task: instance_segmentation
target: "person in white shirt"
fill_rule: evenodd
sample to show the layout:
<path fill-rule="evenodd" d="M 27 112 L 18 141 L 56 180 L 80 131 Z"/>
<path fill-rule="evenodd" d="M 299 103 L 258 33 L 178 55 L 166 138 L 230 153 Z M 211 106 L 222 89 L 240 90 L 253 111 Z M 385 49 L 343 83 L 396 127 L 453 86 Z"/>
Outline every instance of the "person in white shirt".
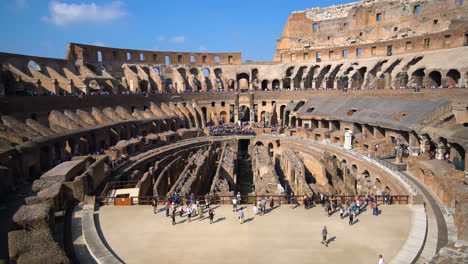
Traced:
<path fill-rule="evenodd" d="M 385 264 L 385 262 L 383 257 L 380 253 L 379 257 L 379 261 L 378 264 Z"/>
<path fill-rule="evenodd" d="M 233 212 L 236 212 L 237 210 L 236 211 L 237 207 L 237 199 L 234 197 L 233 201 L 232 199 L 233 208 Z"/>

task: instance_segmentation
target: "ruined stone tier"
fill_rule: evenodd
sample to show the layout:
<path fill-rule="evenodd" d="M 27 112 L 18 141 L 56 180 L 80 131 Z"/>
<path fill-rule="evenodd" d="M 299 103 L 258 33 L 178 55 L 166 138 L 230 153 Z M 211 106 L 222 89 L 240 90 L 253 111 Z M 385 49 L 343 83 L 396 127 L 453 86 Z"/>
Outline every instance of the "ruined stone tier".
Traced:
<path fill-rule="evenodd" d="M 350 58 L 389 56 L 424 51 L 460 47 L 468 44 L 467 23 L 467 4 L 456 0 L 447 1 L 443 0 L 408 1 L 392 0 L 380 0 L 376 1 L 362 1 L 349 4 L 333 6 L 322 8 L 315 8 L 294 12 L 289 16 L 282 35 L 277 41 L 274 61 L 290 62 L 295 61 L 326 61 Z"/>
<path fill-rule="evenodd" d="M 194 65 L 209 65 L 240 64 L 242 63 L 242 57 L 241 53 L 207 53 L 185 52 L 150 51 L 141 50 L 122 49 L 73 43 L 69 43 L 66 58 L 68 60 L 75 60 L 92 63 L 99 62 L 107 64 L 139 63 L 163 64 Z"/>

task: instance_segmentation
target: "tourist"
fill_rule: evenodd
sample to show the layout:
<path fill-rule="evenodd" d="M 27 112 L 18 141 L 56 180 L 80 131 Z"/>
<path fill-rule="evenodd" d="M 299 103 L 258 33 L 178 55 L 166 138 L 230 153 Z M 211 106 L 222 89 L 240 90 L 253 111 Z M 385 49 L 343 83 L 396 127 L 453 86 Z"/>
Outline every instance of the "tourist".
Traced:
<path fill-rule="evenodd" d="M 372 203 L 373 215 L 377 216 L 378 214 L 378 207 L 377 202 L 374 202 Z"/>
<path fill-rule="evenodd" d="M 175 219 L 176 217 L 176 211 L 175 206 L 172 210 L 172 215 L 171 213 L 172 219 L 172 225 L 175 225 L 176 223 Z"/>
<path fill-rule="evenodd" d="M 181 206 L 183 205 L 179 206 L 180 217 L 182 217 L 184 212 L 183 206 Z"/>
<path fill-rule="evenodd" d="M 389 193 L 386 193 L 385 198 L 385 205 L 389 205 L 390 203 L 391 197 Z"/>
<path fill-rule="evenodd" d="M 203 212 L 203 207 L 201 206 L 197 206 L 198 208 L 198 212 L 200 222 L 204 217 Z"/>
<path fill-rule="evenodd" d="M 242 208 L 240 208 L 238 212 L 238 216 L 240 223 L 240 224 L 244 223 L 244 212 Z"/>
<path fill-rule="evenodd" d="M 241 195 L 239 191 L 236 196 L 237 200 L 237 205 L 240 206 L 241 204 Z"/>
<path fill-rule="evenodd" d="M 295 196 L 294 198 L 294 193 L 291 192 L 290 198 L 289 202 L 291 206 L 291 209 L 295 208 L 294 207 L 294 202 Z"/>
<path fill-rule="evenodd" d="M 327 208 L 328 216 L 332 216 L 330 215 L 334 212 L 332 212 L 331 204 L 327 202 L 327 207 L 326 205 Z"/>
<path fill-rule="evenodd" d="M 253 212 L 255 216 L 258 215 L 258 208 L 255 204 L 253 207 Z"/>
<path fill-rule="evenodd" d="M 355 211 L 356 213 L 356 207 L 354 203 L 352 203 L 350 207 L 351 214 L 352 214 L 354 218 L 356 216 Z"/>
<path fill-rule="evenodd" d="M 328 210 L 329 206 L 328 204 L 324 206 L 324 210 L 325 216 L 329 216 L 329 210 L 328 212 L 329 208 Z"/>
<path fill-rule="evenodd" d="M 192 206 L 192 216 L 196 216 L 199 207 L 197 203 L 193 203 Z"/>
<path fill-rule="evenodd" d="M 349 214 L 349 225 L 352 225 L 353 223 L 354 218 L 354 214 L 352 212 L 350 213 Z"/>
<path fill-rule="evenodd" d="M 357 200 L 356 201 L 356 209 L 359 215 L 361 212 L 361 203 L 362 203 L 360 199 L 359 199 Z"/>
<path fill-rule="evenodd" d="M 261 213 L 265 214 L 266 212 L 266 206 L 267 202 L 266 198 L 264 198 L 261 200 L 262 206 L 262 207 L 263 212 Z"/>
<path fill-rule="evenodd" d="M 340 218 L 343 219 L 343 217 L 344 211 L 342 206 L 340 206 Z"/>
<path fill-rule="evenodd" d="M 309 201 L 308 202 L 308 198 L 307 195 L 304 195 L 303 197 L 303 201 L 304 209 L 307 209 Z"/>
<path fill-rule="evenodd" d="M 209 214 L 210 224 L 213 224 L 214 216 L 214 209 L 210 208 L 209 210 Z"/>
<path fill-rule="evenodd" d="M 274 199 L 271 195 L 270 200 L 270 205 L 271 211 L 274 207 L 275 203 L 274 204 Z"/>
<path fill-rule="evenodd" d="M 209 194 L 206 194 L 205 197 L 205 204 L 206 208 L 209 208 L 210 206 L 210 201 L 211 203 Z"/>
<path fill-rule="evenodd" d="M 324 226 L 321 233 L 322 235 L 322 240 L 321 244 L 324 244 L 327 248 L 328 246 L 327 235 L 328 233 L 327 228 L 328 227 Z"/>
<path fill-rule="evenodd" d="M 189 223 L 191 222 L 192 212 L 192 208 L 189 206 L 186 207 L 187 215 L 187 216 Z"/>
<path fill-rule="evenodd" d="M 325 198 L 323 194 L 321 193 L 319 193 L 320 201 L 320 202 L 322 205 L 323 207 L 325 199 Z"/>
<path fill-rule="evenodd" d="M 232 201 L 233 207 L 233 212 L 236 212 L 237 210 L 237 200 L 235 196 Z"/>
<path fill-rule="evenodd" d="M 378 264 L 385 264 L 384 258 L 383 257 L 381 253 L 379 256 L 379 259 Z"/>
<path fill-rule="evenodd" d="M 157 198 L 155 197 L 153 197 L 152 201 L 153 211 L 155 215 L 157 212 Z"/>
<path fill-rule="evenodd" d="M 169 217 L 169 211 L 171 204 L 168 200 L 165 205 L 166 215 L 166 217 Z"/>
<path fill-rule="evenodd" d="M 173 199 L 174 203 L 179 204 L 179 197 L 176 192 L 175 194 L 174 192 Z"/>

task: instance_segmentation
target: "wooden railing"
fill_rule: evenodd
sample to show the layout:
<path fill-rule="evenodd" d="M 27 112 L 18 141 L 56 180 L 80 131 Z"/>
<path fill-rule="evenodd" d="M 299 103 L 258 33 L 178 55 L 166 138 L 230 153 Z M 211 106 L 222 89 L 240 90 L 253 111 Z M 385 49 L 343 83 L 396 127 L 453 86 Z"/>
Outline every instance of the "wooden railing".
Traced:
<path fill-rule="evenodd" d="M 291 201 L 291 196 L 285 196 L 275 195 L 273 196 L 259 195 L 257 196 L 241 196 L 241 204 L 253 204 L 266 198 L 268 204 L 271 198 L 273 198 L 275 204 L 287 204 Z M 119 199 L 129 199 L 129 203 L 133 205 L 151 205 L 154 197 L 159 205 L 164 205 L 170 198 L 172 202 L 172 197 L 160 196 L 155 197 L 153 196 L 134 196 L 136 197 L 122 198 L 116 198 Z M 214 196 L 210 196 L 210 203 L 218 205 L 231 205 L 235 196 L 220 196 L 216 195 Z M 390 195 L 390 204 L 408 204 L 409 200 L 409 195 Z M 355 197 L 354 195 L 336 195 L 338 203 L 345 203 L 347 200 L 354 201 Z M 115 204 L 116 197 L 103 195 L 104 196 L 99 197 L 100 201 L 105 204 Z M 303 204 L 304 196 L 293 196 L 295 204 Z M 378 195 L 374 197 L 379 204 L 383 204 L 386 196 Z M 179 197 L 179 204 L 184 204 L 190 201 L 190 197 Z M 200 204 L 205 205 L 205 196 L 196 196 L 194 201 L 198 200 Z M 316 204 L 321 203 L 320 197 L 314 197 L 312 201 Z M 331 202 L 332 200 L 332 196 L 326 196 L 326 201 Z M 361 196 L 361 199 L 364 203 L 364 196 Z"/>

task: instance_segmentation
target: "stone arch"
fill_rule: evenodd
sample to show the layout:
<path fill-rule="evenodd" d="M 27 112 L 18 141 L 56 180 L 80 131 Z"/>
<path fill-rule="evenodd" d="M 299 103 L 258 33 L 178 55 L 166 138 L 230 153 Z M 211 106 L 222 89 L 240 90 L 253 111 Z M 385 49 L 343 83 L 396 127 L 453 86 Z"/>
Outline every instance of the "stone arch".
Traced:
<path fill-rule="evenodd" d="M 277 79 L 276 79 L 272 81 L 272 89 L 275 90 L 280 89 L 280 81 Z"/>
<path fill-rule="evenodd" d="M 429 79 L 428 86 L 441 86 L 442 82 L 442 76 L 440 72 L 438 71 L 433 71 L 428 74 Z"/>
<path fill-rule="evenodd" d="M 249 74 L 247 73 L 239 73 L 237 76 L 237 81 L 238 89 L 244 90 L 248 90 L 249 88 L 250 83 L 249 82 Z"/>
<path fill-rule="evenodd" d="M 411 75 L 412 78 L 411 83 L 415 83 L 416 85 L 421 86 L 423 85 L 423 80 L 425 76 L 425 68 L 422 68 L 415 70 Z"/>
<path fill-rule="evenodd" d="M 283 120 L 284 118 L 284 110 L 286 107 L 286 105 L 281 105 L 280 108 L 280 120 Z"/>
<path fill-rule="evenodd" d="M 461 75 L 459 71 L 454 69 L 452 69 L 448 71 L 446 76 L 448 77 L 447 80 L 447 86 L 457 86 L 458 83 L 460 79 Z"/>
<path fill-rule="evenodd" d="M 450 143 L 451 145 L 450 158 L 456 169 L 463 171 L 467 168 L 465 168 L 466 158 L 466 153 L 464 148 L 460 145 L 456 143 Z"/>
<path fill-rule="evenodd" d="M 235 80 L 231 79 L 229 79 L 227 85 L 228 83 L 228 88 L 231 89 L 235 89 L 235 84 L 236 84 Z"/>
<path fill-rule="evenodd" d="M 228 118 L 228 116 L 226 112 L 225 111 L 221 111 L 223 112 L 220 112 L 219 117 L 220 122 L 224 124 L 225 123 L 227 122 Z"/>
<path fill-rule="evenodd" d="M 263 91 L 268 90 L 268 86 L 269 82 L 268 80 L 263 80 L 261 83 L 261 88 Z"/>
<path fill-rule="evenodd" d="M 173 82 L 171 78 L 167 78 L 165 81 L 165 90 L 166 92 L 170 92 L 173 91 Z"/>

